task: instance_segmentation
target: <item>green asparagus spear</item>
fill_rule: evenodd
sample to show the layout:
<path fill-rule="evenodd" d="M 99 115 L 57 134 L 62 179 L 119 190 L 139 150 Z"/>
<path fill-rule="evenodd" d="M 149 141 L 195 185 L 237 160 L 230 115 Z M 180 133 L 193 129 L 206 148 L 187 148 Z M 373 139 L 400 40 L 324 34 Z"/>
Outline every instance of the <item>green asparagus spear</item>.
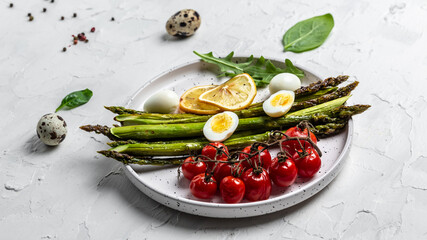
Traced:
<path fill-rule="evenodd" d="M 192 114 L 187 114 L 183 113 L 179 114 L 168 114 L 152 113 L 148 113 L 141 111 L 139 111 L 118 106 L 103 106 L 108 110 L 109 110 L 114 113 L 119 114 L 136 114 L 140 115 L 144 118 L 151 119 L 178 119 L 185 118 L 200 117 L 200 115 Z"/>
<path fill-rule="evenodd" d="M 137 158 L 130 155 L 113 151 L 104 150 L 100 151 L 97 152 L 107 157 L 112 158 L 116 160 L 125 164 L 129 164 L 150 165 L 180 165 L 183 161 L 186 158 L 179 158 L 163 159 L 159 160 L 161 159 L 141 158 L 139 157 Z"/>
<path fill-rule="evenodd" d="M 187 143 L 202 142 L 206 142 L 206 138 L 204 137 L 200 137 L 198 138 L 191 138 L 174 140 L 166 141 L 143 141 L 139 142 L 135 140 L 124 140 L 126 141 L 121 140 L 108 143 L 107 144 L 111 147 L 113 148 L 121 145 L 132 144 L 140 143 L 149 144 L 160 144 L 181 143 Z M 238 132 L 236 132 L 227 140 L 230 140 L 247 136 L 259 134 L 265 132 L 264 129 L 255 129 L 251 130 Z"/>
<path fill-rule="evenodd" d="M 295 111 L 314 106 L 342 97 L 349 95 L 357 86 L 359 82 L 357 81 L 354 82 L 331 93 L 318 97 L 318 98 L 300 102 L 296 103 L 294 103 L 290 111 L 292 112 Z"/>
<path fill-rule="evenodd" d="M 206 140 L 202 142 L 182 143 L 174 143 L 162 144 L 142 143 L 122 145 L 116 147 L 109 150 L 114 152 L 125 153 L 134 156 L 172 156 L 187 155 L 190 153 L 197 153 L 205 146 L 210 142 Z M 269 136 L 269 132 L 259 134 L 243 137 L 231 139 L 224 141 L 224 143 L 228 148 L 230 150 L 241 148 L 255 142 L 260 142 L 267 141 Z"/>
<path fill-rule="evenodd" d="M 330 87 L 318 91 L 312 94 L 303 96 L 296 96 L 295 101 L 296 102 L 302 102 L 310 100 L 315 99 L 322 96 L 333 92 L 337 90 L 339 88 L 337 87 Z"/>
<path fill-rule="evenodd" d="M 330 87 L 336 86 L 346 81 L 349 77 L 344 75 L 345 76 L 332 77 L 325 79 L 326 80 L 316 82 L 309 85 L 300 88 L 295 91 L 295 95 L 299 97 L 299 96 L 303 96 L 311 94 L 325 88 Z"/>

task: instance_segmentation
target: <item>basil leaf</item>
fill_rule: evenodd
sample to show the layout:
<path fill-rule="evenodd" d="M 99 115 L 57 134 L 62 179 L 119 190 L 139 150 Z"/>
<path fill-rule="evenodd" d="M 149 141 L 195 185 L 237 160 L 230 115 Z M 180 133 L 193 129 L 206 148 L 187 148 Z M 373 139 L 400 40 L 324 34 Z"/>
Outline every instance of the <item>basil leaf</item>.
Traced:
<path fill-rule="evenodd" d="M 199 56 L 202 60 L 206 62 L 215 64 L 219 66 L 221 73 L 219 77 L 223 76 L 232 77 L 239 74 L 244 73 L 248 73 L 253 78 L 255 82 L 257 87 L 263 87 L 269 84 L 270 80 L 276 75 L 280 73 L 287 72 L 292 73 L 296 75 L 300 78 L 304 77 L 304 72 L 301 70 L 295 67 L 289 59 L 286 59 L 285 64 L 286 68 L 282 69 L 277 67 L 269 60 L 266 60 L 262 55 L 254 64 L 254 58 L 252 54 L 245 62 L 237 63 L 233 62 L 232 59 L 234 52 L 232 52 L 224 58 L 217 58 L 213 56 L 212 52 L 201 54 L 195 51 L 193 52 Z"/>
<path fill-rule="evenodd" d="M 87 89 L 83 89 L 85 90 L 76 91 L 69 94 L 63 99 L 60 105 L 55 111 L 56 112 L 60 110 L 61 109 L 72 109 L 82 105 L 88 102 L 91 98 L 93 94 L 92 90 Z"/>
<path fill-rule="evenodd" d="M 284 50 L 298 53 L 311 50 L 316 48 L 320 46 L 327 38 L 329 34 L 334 26 L 334 20 L 331 14 L 327 14 L 307 19 L 298 23 L 293 26 L 284 34 L 283 39 Z"/>

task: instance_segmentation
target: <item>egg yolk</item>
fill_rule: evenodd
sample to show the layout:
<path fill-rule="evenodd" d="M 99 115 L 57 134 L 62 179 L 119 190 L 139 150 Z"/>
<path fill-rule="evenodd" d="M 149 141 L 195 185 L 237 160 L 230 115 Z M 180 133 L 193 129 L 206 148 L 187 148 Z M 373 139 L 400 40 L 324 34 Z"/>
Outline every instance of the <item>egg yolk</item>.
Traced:
<path fill-rule="evenodd" d="M 231 127 L 232 123 L 232 116 L 231 118 L 228 114 L 222 113 L 224 114 L 219 114 L 213 117 L 211 124 L 212 131 L 216 133 L 221 133 L 227 130 Z"/>
<path fill-rule="evenodd" d="M 291 97 L 287 94 L 278 94 L 270 101 L 272 106 L 275 107 L 280 106 L 284 106 L 288 104 L 291 100 Z"/>

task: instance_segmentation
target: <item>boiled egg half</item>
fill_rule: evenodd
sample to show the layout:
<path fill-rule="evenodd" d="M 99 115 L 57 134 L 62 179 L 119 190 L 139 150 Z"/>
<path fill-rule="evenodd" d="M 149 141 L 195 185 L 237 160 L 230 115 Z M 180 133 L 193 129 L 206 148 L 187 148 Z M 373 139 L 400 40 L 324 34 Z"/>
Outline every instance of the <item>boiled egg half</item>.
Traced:
<path fill-rule="evenodd" d="M 293 91 L 283 90 L 281 90 L 271 95 L 263 104 L 263 109 L 266 114 L 271 117 L 280 117 L 284 115 L 289 111 L 293 104 L 294 103 L 295 95 Z"/>
<path fill-rule="evenodd" d="M 214 142 L 221 142 L 229 138 L 234 132 L 239 124 L 239 120 L 238 116 L 234 113 L 229 111 L 224 111 L 226 112 L 219 113 L 213 116 L 208 120 L 204 126 L 203 131 L 204 135 L 209 141 Z"/>

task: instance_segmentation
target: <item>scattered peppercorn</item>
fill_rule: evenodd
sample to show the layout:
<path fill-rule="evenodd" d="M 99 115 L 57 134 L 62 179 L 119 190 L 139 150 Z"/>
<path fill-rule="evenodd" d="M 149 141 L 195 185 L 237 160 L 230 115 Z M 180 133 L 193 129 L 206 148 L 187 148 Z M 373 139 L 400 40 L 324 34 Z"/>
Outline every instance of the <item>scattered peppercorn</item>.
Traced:
<path fill-rule="evenodd" d="M 86 43 L 90 40 L 86 39 L 85 42 Z"/>
<path fill-rule="evenodd" d="M 76 18 L 77 17 L 77 13 L 73 13 L 73 17 Z"/>
<path fill-rule="evenodd" d="M 77 35 L 78 39 L 78 40 L 83 41 L 87 40 L 86 39 L 86 37 L 84 33 L 81 33 Z"/>
<path fill-rule="evenodd" d="M 95 32 L 95 27 L 92 27 L 90 31 L 91 32 Z"/>
<path fill-rule="evenodd" d="M 48 10 L 45 8 L 43 8 L 43 12 L 46 12 Z"/>
<path fill-rule="evenodd" d="M 65 19 L 64 16 L 61 16 L 61 20 L 64 20 Z"/>
<path fill-rule="evenodd" d="M 34 19 L 34 17 L 33 16 L 29 16 L 29 21 L 33 21 Z"/>
<path fill-rule="evenodd" d="M 74 45 L 76 45 L 78 42 L 78 40 L 76 39 L 73 40 Z"/>
<path fill-rule="evenodd" d="M 28 13 L 27 15 L 28 17 L 32 16 L 31 13 Z"/>
<path fill-rule="evenodd" d="M 111 21 L 115 21 L 115 18 L 113 17 L 112 16 Z"/>
<path fill-rule="evenodd" d="M 13 8 L 14 4 L 13 6 L 13 3 L 10 3 L 9 7 L 12 8 Z"/>
<path fill-rule="evenodd" d="M 68 51 L 67 50 L 67 48 L 65 47 L 61 50 L 64 52 Z"/>
<path fill-rule="evenodd" d="M 51 0 L 51 3 L 54 3 L 54 0 Z"/>

